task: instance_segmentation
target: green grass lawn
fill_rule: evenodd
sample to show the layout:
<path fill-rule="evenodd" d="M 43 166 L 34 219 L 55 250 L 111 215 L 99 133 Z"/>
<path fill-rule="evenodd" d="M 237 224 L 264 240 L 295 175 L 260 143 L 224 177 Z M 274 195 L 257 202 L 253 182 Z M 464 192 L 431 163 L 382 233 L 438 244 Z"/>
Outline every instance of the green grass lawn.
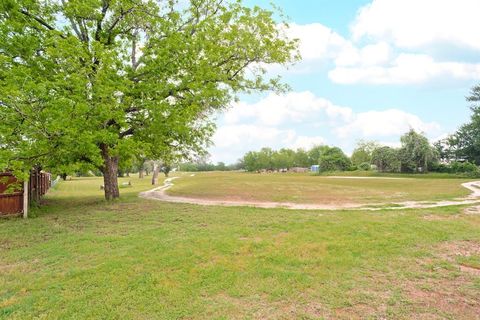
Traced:
<path fill-rule="evenodd" d="M 102 182 L 97 178 L 84 178 L 60 183 L 47 197 L 45 205 L 33 211 L 35 217 L 30 219 L 0 219 L 0 319 L 366 319 L 479 319 L 480 301 L 480 277 L 477 273 L 480 254 L 480 215 L 465 215 L 459 207 L 431 209 L 369 212 L 357 211 L 303 211 L 233 207 L 206 207 L 139 199 L 138 192 L 150 188 L 148 181 L 131 178 L 133 187 L 121 189 L 122 200 L 112 203 L 104 202 L 99 187 Z"/>
<path fill-rule="evenodd" d="M 419 179 L 408 176 L 404 179 L 379 177 L 366 179 L 351 179 L 345 178 L 339 179 L 308 174 L 287 174 L 283 173 L 265 174 L 234 172 L 210 172 L 206 173 L 198 173 L 194 176 L 186 175 L 175 181 L 175 186 L 167 192 L 171 195 L 205 199 L 245 201 L 265 201 L 303 203 L 337 204 L 348 203 L 354 204 L 385 203 L 408 201 L 426 201 L 447 200 L 468 195 L 470 191 L 462 187 L 461 183 L 468 181 L 464 179 L 439 179 L 434 176 L 429 179 L 427 175 Z"/>

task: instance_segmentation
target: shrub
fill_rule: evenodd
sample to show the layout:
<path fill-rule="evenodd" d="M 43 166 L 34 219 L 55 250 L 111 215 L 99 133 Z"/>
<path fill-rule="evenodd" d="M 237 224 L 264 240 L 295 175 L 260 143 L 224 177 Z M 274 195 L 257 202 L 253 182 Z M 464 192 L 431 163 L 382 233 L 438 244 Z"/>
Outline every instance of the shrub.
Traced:
<path fill-rule="evenodd" d="M 468 162 L 454 162 L 450 164 L 451 171 L 454 173 L 462 173 L 477 174 L 479 173 L 479 169 L 475 164 Z"/>
<path fill-rule="evenodd" d="M 372 168 L 371 167 L 370 163 L 366 162 L 364 162 L 357 166 L 358 170 L 364 171 L 368 171 Z"/>
<path fill-rule="evenodd" d="M 329 171 L 344 171 L 348 170 L 351 166 L 351 162 L 349 158 L 345 155 L 341 149 L 336 147 L 327 147 L 320 156 L 319 160 L 320 170 L 324 172 Z"/>

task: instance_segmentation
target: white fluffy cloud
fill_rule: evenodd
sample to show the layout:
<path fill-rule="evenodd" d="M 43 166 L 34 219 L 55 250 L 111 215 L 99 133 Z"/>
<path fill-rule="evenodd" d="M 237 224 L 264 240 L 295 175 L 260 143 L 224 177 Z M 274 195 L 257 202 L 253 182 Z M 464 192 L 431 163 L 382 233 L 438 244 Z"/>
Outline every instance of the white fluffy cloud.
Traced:
<path fill-rule="evenodd" d="M 476 16 L 480 10 L 480 0 L 375 0 L 361 9 L 352 25 L 352 38 L 348 39 L 319 23 L 315 23 L 303 25 L 293 24 L 286 31 L 287 36 L 300 39 L 300 52 L 304 60 L 289 71 L 296 73 L 308 73 L 317 71 L 316 65 L 334 65 L 333 69 L 327 74 L 332 82 L 342 84 L 421 84 L 439 80 L 455 81 L 476 80 L 480 79 L 480 63 L 466 62 L 455 56 L 463 49 L 467 50 L 480 51 L 480 37 L 476 34 L 480 26 L 480 20 Z M 437 56 L 431 56 L 431 52 L 436 52 Z"/>
<path fill-rule="evenodd" d="M 343 84 L 420 84 L 438 80 L 460 81 L 480 79 L 480 63 L 469 63 L 453 59 L 443 60 L 430 56 L 426 52 L 453 52 L 452 48 L 464 48 L 468 50 L 480 50 L 480 38 L 476 32 L 480 27 L 480 20 L 475 17 L 480 11 L 480 1 L 476 0 L 401 0 L 375 0 L 360 10 L 352 27 L 353 40 L 349 50 L 343 50 L 335 60 L 336 67 L 329 72 L 329 77 L 333 82 Z M 355 45 L 359 40 L 373 43 L 360 48 Z"/>
<path fill-rule="evenodd" d="M 318 97 L 308 91 L 303 92 L 293 92 L 283 95 L 271 94 L 255 103 L 236 103 L 223 117 L 222 123 L 213 138 L 215 146 L 211 151 L 213 161 L 234 162 L 248 151 L 257 150 L 266 146 L 278 149 L 283 147 L 308 149 L 315 145 L 324 144 L 331 139 L 340 145 L 350 144 L 361 138 L 376 139 L 391 138 L 396 139 L 411 128 L 423 132 L 431 136 L 435 136 L 441 133 L 439 124 L 432 122 L 425 122 L 416 115 L 397 109 L 390 109 L 382 111 L 372 111 L 356 113 L 350 107 L 341 107 L 323 98 Z"/>
<path fill-rule="evenodd" d="M 333 59 L 343 50 L 345 46 L 348 46 L 348 41 L 331 29 L 319 23 L 315 23 L 303 25 L 293 23 L 285 31 L 287 35 L 292 38 L 299 39 L 299 50 L 303 59 L 306 60 L 312 60 Z"/>
<path fill-rule="evenodd" d="M 294 149 L 296 149 L 301 148 L 307 150 L 317 145 L 322 145 L 326 144 L 326 139 L 320 136 L 303 136 L 299 135 L 301 136 L 295 136 L 294 140 L 287 146 Z"/>
<path fill-rule="evenodd" d="M 423 132 L 433 135 L 440 133 L 440 127 L 437 123 L 433 122 L 428 123 L 421 120 L 418 116 L 396 109 L 390 109 L 383 111 L 370 111 L 356 114 L 352 121 L 336 129 L 336 131 L 340 137 L 345 138 L 359 135 L 366 138 L 392 136 L 399 136 L 412 128 L 419 132 Z"/>
<path fill-rule="evenodd" d="M 478 16 L 480 9 L 480 1 L 476 0 L 376 0 L 361 9 L 352 26 L 352 33 L 355 40 L 366 38 L 380 39 L 392 42 L 396 46 L 400 48 L 422 48 L 429 46 L 441 44 L 452 45 L 480 50 L 480 38 L 477 33 L 480 28 L 480 20 Z"/>
<path fill-rule="evenodd" d="M 227 124 L 236 124 L 248 120 L 252 123 L 268 126 L 277 126 L 287 122 L 293 123 L 308 122 L 312 119 L 317 118 L 319 114 L 326 114 L 330 120 L 341 119 L 348 120 L 352 114 L 352 110 L 349 108 L 338 106 L 325 99 L 316 97 L 314 94 L 308 91 L 302 92 L 294 92 L 284 95 L 270 94 L 265 98 L 256 103 L 250 104 L 242 102 L 236 103 L 226 113 L 224 117 Z"/>
<path fill-rule="evenodd" d="M 368 45 L 362 48 L 357 48 L 350 43 L 346 46 L 339 53 L 336 57 L 335 62 L 337 66 L 349 66 L 356 65 L 369 66 L 382 65 L 387 63 L 391 60 L 392 54 L 392 50 L 389 44 L 385 42 L 379 42 L 379 43 Z"/>
<path fill-rule="evenodd" d="M 328 73 L 331 80 L 337 83 L 346 84 L 364 83 L 373 84 L 417 84 L 424 83 L 430 80 L 445 78 L 459 80 L 480 79 L 480 64 L 474 64 L 454 62 L 438 62 L 429 56 L 421 54 L 399 54 L 389 66 L 377 65 L 357 65 L 350 67 L 338 67 Z"/>

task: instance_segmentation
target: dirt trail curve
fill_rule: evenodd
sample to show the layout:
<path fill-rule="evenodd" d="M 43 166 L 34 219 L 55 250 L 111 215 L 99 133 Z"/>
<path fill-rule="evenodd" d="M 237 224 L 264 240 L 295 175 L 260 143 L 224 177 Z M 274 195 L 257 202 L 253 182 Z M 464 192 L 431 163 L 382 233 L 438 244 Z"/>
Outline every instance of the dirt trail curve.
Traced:
<path fill-rule="evenodd" d="M 410 201 L 394 203 L 391 207 L 385 206 L 385 203 L 362 204 L 353 204 L 349 203 L 343 204 L 302 204 L 286 202 L 265 202 L 243 201 L 217 200 L 192 198 L 168 195 L 166 191 L 174 185 L 172 182 L 180 177 L 173 177 L 165 180 L 163 185 L 148 191 L 140 193 L 138 197 L 175 203 L 182 203 L 209 206 L 246 206 L 260 208 L 279 208 L 301 210 L 343 210 L 347 209 L 360 210 L 380 210 L 391 209 L 389 210 L 431 208 L 461 205 L 469 205 L 480 204 L 480 181 L 463 183 L 462 186 L 473 192 L 468 197 L 447 201 L 426 202 L 420 201 Z M 353 177 L 357 179 L 378 179 L 369 177 Z M 351 177 L 330 177 L 333 178 L 348 179 Z"/>

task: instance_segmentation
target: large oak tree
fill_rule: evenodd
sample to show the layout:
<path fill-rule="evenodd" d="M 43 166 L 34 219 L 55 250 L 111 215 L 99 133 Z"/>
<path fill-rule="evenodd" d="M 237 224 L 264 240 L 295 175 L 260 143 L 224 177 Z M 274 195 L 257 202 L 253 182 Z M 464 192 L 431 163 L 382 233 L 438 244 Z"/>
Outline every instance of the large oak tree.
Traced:
<path fill-rule="evenodd" d="M 104 176 L 105 196 L 109 200 L 118 197 L 117 169 L 122 159 L 129 159 L 138 154 L 159 158 L 166 154 L 186 154 L 203 150 L 214 129 L 212 115 L 224 108 L 240 93 L 284 88 L 277 78 L 267 79 L 265 69 L 266 64 L 287 64 L 297 59 L 296 42 L 285 37 L 270 11 L 242 6 L 241 1 L 203 0 L 2 0 L 0 6 L 0 159 L 0 167 L 20 168 L 38 164 L 52 168 L 78 163 L 88 163 L 100 169 Z"/>

